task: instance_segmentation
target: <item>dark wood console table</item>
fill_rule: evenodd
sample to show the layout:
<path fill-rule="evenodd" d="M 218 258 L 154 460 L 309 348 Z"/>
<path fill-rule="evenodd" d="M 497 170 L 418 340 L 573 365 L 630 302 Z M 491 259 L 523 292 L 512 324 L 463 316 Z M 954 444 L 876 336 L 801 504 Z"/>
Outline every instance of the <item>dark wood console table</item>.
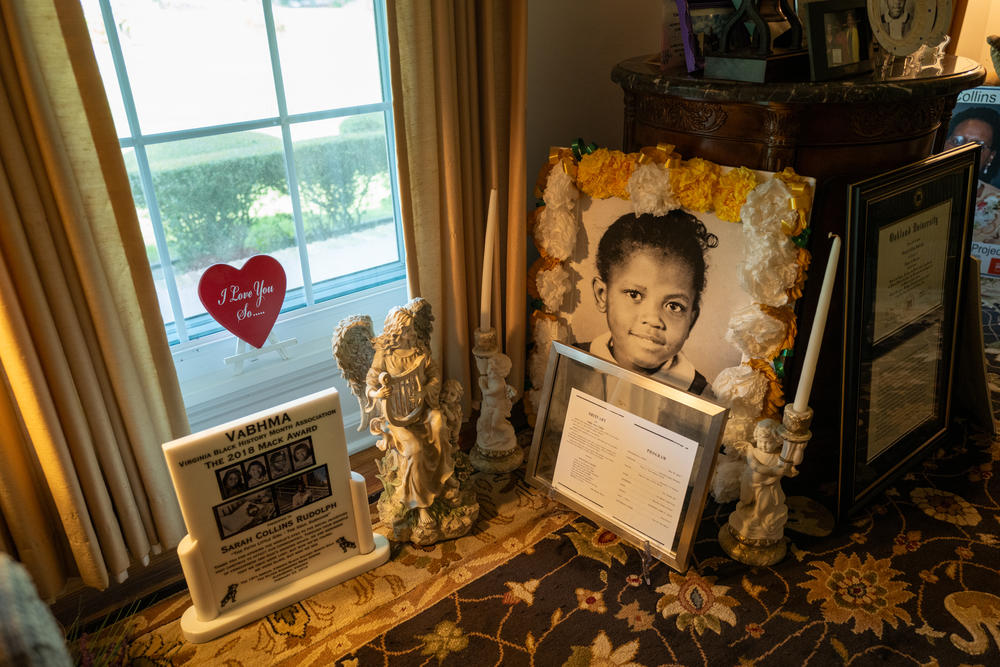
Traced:
<path fill-rule="evenodd" d="M 818 179 L 812 218 L 812 274 L 821 276 L 828 259 L 828 233 L 845 233 L 848 184 L 923 159 L 942 147 L 958 93 L 983 83 L 986 69 L 970 59 L 947 56 L 940 71 L 909 79 L 874 80 L 870 75 L 829 82 L 785 82 L 764 84 L 714 80 L 661 72 L 657 56 L 643 56 L 621 62 L 612 70 L 612 80 L 622 86 L 625 102 L 623 147 L 627 152 L 662 142 L 673 144 L 684 158 L 699 157 L 721 164 L 776 171 L 791 165 L 798 173 Z M 841 447 L 841 391 L 843 373 L 844 309 L 841 289 L 835 289 L 810 403 L 815 408 L 814 435 L 801 475 L 792 485 L 813 496 L 819 486 L 835 492 L 838 458 Z M 803 359 L 821 280 L 809 280 L 799 307 L 799 332 L 793 359 Z M 797 386 L 799 367 L 793 361 L 786 380 L 786 397 Z"/>
<path fill-rule="evenodd" d="M 947 56 L 941 73 L 903 80 L 874 81 L 870 75 L 837 81 L 812 83 L 774 83 L 762 84 L 711 80 L 689 75 L 669 75 L 660 71 L 656 55 L 628 59 L 614 67 L 611 78 L 623 88 L 625 99 L 624 149 L 630 151 L 660 142 L 673 143 L 684 157 L 698 156 L 719 163 L 776 171 L 790 165 L 799 173 L 821 179 L 842 174 L 858 179 L 921 159 L 942 145 L 958 92 L 982 84 L 986 69 L 970 59 Z"/>

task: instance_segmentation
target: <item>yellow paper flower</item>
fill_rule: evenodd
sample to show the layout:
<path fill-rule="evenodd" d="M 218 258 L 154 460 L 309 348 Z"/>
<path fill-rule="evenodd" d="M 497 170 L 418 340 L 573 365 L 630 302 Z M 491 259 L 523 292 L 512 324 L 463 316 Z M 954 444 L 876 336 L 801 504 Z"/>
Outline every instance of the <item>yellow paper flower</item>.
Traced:
<path fill-rule="evenodd" d="M 796 263 L 797 273 L 795 282 L 787 291 L 789 298 L 794 300 L 802 297 L 802 290 L 805 284 L 809 267 L 811 263 L 811 255 L 807 249 L 799 247 L 797 254 Z"/>
<path fill-rule="evenodd" d="M 675 195 L 683 207 L 696 211 L 705 212 L 710 211 L 713 201 L 715 192 L 718 186 L 720 170 L 719 166 L 709 161 L 699 158 L 694 158 L 685 162 L 679 167 L 670 170 L 670 176 L 671 186 Z"/>
<path fill-rule="evenodd" d="M 627 184 L 638 163 L 638 153 L 626 154 L 619 151 L 612 151 L 602 148 L 580 158 L 577 173 L 577 185 L 581 191 L 597 199 L 604 199 L 612 196 L 628 200 Z"/>
<path fill-rule="evenodd" d="M 548 160 L 541 168 L 533 191 L 536 199 L 542 199 L 550 173 L 553 168 L 558 168 L 562 170 L 575 181 L 577 174 L 577 166 L 571 149 L 564 147 L 551 147 Z"/>
<path fill-rule="evenodd" d="M 731 222 L 740 222 L 740 209 L 745 202 L 748 193 L 758 185 L 757 175 L 754 171 L 744 167 L 739 167 L 729 171 L 720 177 L 713 201 L 715 212 L 720 219 Z"/>
<path fill-rule="evenodd" d="M 790 192 L 789 204 L 795 213 L 788 221 L 783 222 L 783 227 L 786 234 L 791 237 L 798 236 L 805 230 L 812 201 L 812 189 L 807 180 L 798 174 L 790 167 L 786 167 L 783 171 L 775 174 L 774 178 L 783 181 Z"/>
<path fill-rule="evenodd" d="M 785 324 L 786 330 L 785 337 L 778 347 L 778 350 L 785 349 L 791 349 L 794 345 L 794 341 L 797 334 L 796 316 L 794 310 L 791 306 L 776 307 L 761 303 L 756 304 L 762 312 L 780 321 Z"/>
<path fill-rule="evenodd" d="M 806 178 L 796 173 L 792 167 L 785 167 L 782 171 L 774 174 L 774 177 L 781 180 L 790 187 L 795 183 L 802 184 L 807 184 L 808 182 Z"/>
<path fill-rule="evenodd" d="M 768 381 L 768 391 L 762 411 L 761 416 L 781 420 L 780 409 L 785 403 L 783 393 L 782 382 L 777 376 L 772 366 L 766 360 L 753 358 L 744 363 L 756 371 L 764 375 Z"/>

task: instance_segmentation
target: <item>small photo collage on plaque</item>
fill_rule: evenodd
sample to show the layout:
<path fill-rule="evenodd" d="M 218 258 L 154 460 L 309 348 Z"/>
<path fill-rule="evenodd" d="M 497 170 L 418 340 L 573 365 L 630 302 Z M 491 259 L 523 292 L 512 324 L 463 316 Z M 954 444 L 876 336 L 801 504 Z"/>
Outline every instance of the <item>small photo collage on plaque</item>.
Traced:
<path fill-rule="evenodd" d="M 315 459 L 311 437 L 293 443 L 219 470 L 216 475 L 223 502 L 213 508 L 221 539 L 227 538 L 277 517 L 332 495 L 326 464 L 313 469 Z"/>

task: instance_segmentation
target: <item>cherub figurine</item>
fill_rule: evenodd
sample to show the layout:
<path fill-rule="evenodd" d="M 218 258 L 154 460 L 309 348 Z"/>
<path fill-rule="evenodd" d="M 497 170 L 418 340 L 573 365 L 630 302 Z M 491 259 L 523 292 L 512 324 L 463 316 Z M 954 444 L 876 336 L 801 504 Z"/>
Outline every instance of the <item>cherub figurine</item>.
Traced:
<path fill-rule="evenodd" d="M 487 358 L 487 372 L 480 376 L 478 383 L 482 392 L 482 406 L 477 428 L 480 434 L 488 433 L 492 440 L 507 442 L 514 433 L 513 427 L 507 420 L 510 415 L 515 390 L 505 381 L 511 369 L 511 361 L 506 355 L 495 353 Z"/>
<path fill-rule="evenodd" d="M 480 415 L 477 421 L 477 436 L 475 445 L 470 454 L 470 461 L 477 470 L 488 472 L 509 472 L 517 468 L 523 460 L 523 452 L 517 442 L 516 433 L 509 419 L 511 412 L 512 400 L 516 392 L 506 381 L 511 369 L 511 359 L 497 350 L 496 329 L 476 332 L 477 342 L 473 350 L 480 375 L 478 382 L 482 395 Z"/>
<path fill-rule="evenodd" d="M 377 463 L 384 490 L 378 502 L 379 517 L 390 527 L 392 539 L 425 545 L 467 533 L 479 512 L 472 490 L 463 489 L 455 473 L 453 442 L 454 427 L 445 411 L 453 406 L 441 404 L 441 372 L 430 353 L 429 342 L 433 318 L 428 302 L 418 297 L 404 306 L 392 309 L 387 316 L 381 335 L 368 339 L 368 346 L 359 344 L 366 320 L 356 316 L 343 321 L 335 331 L 334 349 L 338 364 L 356 394 L 363 387 L 363 396 L 358 395 L 363 412 L 370 418 L 371 433 L 382 436 L 377 446 L 387 454 Z M 355 358 L 370 359 L 370 366 L 362 379 L 358 376 L 358 364 L 336 354 L 340 349 Z M 449 399 L 455 391 L 450 384 Z"/>
<path fill-rule="evenodd" d="M 780 425 L 774 419 L 762 419 L 754 429 L 755 444 L 743 442 L 740 448 L 747 461 L 741 480 L 740 499 L 728 523 L 743 538 L 756 541 L 775 542 L 782 540 L 784 526 L 787 520 L 787 507 L 780 480 L 789 473 L 789 464 L 781 459 L 783 439 L 779 432 Z"/>

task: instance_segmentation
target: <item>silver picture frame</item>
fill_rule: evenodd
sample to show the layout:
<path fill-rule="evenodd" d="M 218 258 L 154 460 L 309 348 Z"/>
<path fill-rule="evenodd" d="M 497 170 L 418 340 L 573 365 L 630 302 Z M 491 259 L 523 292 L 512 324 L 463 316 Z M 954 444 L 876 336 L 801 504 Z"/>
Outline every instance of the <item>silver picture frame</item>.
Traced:
<path fill-rule="evenodd" d="M 553 341 L 535 425 L 535 429 L 526 467 L 526 478 L 529 483 L 547 492 L 550 496 L 641 549 L 646 554 L 663 562 L 675 570 L 684 571 L 687 567 L 704 508 L 729 409 L 711 400 L 680 390 L 598 358 L 580 349 Z M 553 483 L 572 391 L 595 400 L 594 404 L 605 404 L 644 421 L 652 422 L 696 447 L 690 469 L 676 471 L 685 486 L 669 544 L 656 540 L 621 518 L 579 502 L 556 487 Z M 658 508 L 644 507 L 643 511 L 656 512 Z"/>

